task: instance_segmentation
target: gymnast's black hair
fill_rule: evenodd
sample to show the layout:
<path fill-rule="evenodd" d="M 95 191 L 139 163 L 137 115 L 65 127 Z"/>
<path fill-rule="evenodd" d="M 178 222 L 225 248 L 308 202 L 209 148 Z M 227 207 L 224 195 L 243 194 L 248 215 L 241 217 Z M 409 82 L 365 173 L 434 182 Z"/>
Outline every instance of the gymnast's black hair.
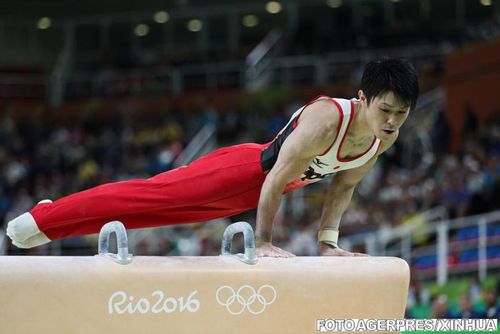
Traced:
<path fill-rule="evenodd" d="M 419 86 L 417 74 L 415 69 L 406 59 L 392 59 L 390 58 L 369 62 L 366 66 L 362 76 L 361 87 L 367 99 L 368 105 L 376 97 L 389 92 L 393 92 L 396 96 L 402 102 L 409 105 L 412 111 L 415 107 L 417 98 L 419 94 Z"/>

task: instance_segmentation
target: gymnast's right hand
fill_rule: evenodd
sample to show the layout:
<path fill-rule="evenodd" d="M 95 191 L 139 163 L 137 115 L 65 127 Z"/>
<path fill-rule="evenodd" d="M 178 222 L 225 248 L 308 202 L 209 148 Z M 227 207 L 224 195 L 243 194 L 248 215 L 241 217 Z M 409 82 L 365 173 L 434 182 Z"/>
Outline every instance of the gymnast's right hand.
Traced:
<path fill-rule="evenodd" d="M 257 243 L 256 248 L 256 255 L 259 257 L 285 257 L 283 258 L 291 257 L 295 257 L 295 255 L 280 248 L 273 245 L 269 242 L 263 242 L 261 243 Z"/>

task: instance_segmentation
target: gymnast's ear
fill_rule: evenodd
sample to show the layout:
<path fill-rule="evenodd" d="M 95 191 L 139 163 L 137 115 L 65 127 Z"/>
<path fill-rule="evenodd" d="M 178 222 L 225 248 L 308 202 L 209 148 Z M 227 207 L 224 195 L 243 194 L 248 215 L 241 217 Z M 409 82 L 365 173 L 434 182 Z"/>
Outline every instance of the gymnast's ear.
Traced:
<path fill-rule="evenodd" d="M 367 99 L 365 93 L 364 94 L 363 90 L 358 90 L 358 96 L 359 100 L 363 103 L 367 103 Z"/>
<path fill-rule="evenodd" d="M 358 91 L 358 95 L 359 101 L 362 103 L 360 104 L 366 108 L 368 108 L 368 99 L 366 97 L 365 92 L 361 89 L 359 90 Z"/>

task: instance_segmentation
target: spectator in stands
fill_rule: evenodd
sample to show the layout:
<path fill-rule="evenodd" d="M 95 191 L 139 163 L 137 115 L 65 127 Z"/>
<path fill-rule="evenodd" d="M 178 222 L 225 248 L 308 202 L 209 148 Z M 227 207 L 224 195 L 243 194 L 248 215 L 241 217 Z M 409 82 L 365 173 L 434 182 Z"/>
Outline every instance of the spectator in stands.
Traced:
<path fill-rule="evenodd" d="M 470 319 L 481 318 L 482 314 L 475 309 L 472 304 L 470 293 L 465 293 L 460 296 L 459 301 L 459 311 L 456 317 L 456 318 L 461 319 Z"/>
<path fill-rule="evenodd" d="M 446 319 L 453 318 L 453 316 L 450 312 L 448 304 L 448 299 L 446 295 L 438 295 L 434 300 L 432 304 L 432 309 L 431 318 L 438 319 Z"/>
<path fill-rule="evenodd" d="M 497 292 L 499 283 L 497 283 L 496 287 L 491 287 L 487 288 L 484 292 L 484 297 L 486 305 L 485 318 L 494 319 L 500 319 L 500 308 L 498 304 L 498 297 Z"/>
<path fill-rule="evenodd" d="M 470 197 L 470 193 L 467 188 L 465 182 L 465 174 L 461 165 L 456 157 L 450 156 L 445 162 L 443 177 L 443 184 L 442 203 L 448 208 L 448 214 L 450 218 L 462 217 L 466 214 Z"/>

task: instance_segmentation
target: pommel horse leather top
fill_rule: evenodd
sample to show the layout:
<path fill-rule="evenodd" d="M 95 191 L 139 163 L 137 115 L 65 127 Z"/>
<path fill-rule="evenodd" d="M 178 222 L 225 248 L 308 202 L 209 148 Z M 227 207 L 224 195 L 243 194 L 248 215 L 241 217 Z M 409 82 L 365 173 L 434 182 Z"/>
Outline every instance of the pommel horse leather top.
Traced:
<path fill-rule="evenodd" d="M 132 257 L 122 242 L 122 253 L 114 255 L 107 253 L 107 240 L 100 239 L 100 256 L 90 257 L 0 256 L 0 333 L 83 333 L 163 333 L 316 333 L 316 319 L 345 319 L 358 318 L 403 319 L 409 282 L 409 269 L 405 260 L 389 257 L 322 257 L 260 258 L 254 266 L 246 263 L 253 256 L 247 247 L 245 255 L 226 255 L 215 257 Z M 245 235 L 245 245 L 252 246 L 253 232 Z"/>

